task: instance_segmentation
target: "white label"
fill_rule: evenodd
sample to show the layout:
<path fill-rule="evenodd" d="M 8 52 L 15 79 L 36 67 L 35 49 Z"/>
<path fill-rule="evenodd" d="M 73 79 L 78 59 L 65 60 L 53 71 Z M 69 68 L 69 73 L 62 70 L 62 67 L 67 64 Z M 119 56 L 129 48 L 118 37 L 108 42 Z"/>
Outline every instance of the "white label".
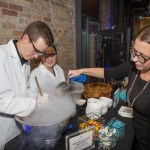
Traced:
<path fill-rule="evenodd" d="M 92 141 L 93 131 L 91 130 L 85 133 L 83 133 L 79 135 L 69 139 L 69 144 L 70 150 L 82 150 L 91 146 L 92 146 Z"/>

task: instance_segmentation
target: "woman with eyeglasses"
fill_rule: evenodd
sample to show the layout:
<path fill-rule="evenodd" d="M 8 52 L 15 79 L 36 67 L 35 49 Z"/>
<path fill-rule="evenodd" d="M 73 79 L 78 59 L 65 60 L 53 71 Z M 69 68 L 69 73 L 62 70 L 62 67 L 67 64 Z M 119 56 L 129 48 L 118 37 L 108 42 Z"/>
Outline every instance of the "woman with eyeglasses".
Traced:
<path fill-rule="evenodd" d="M 42 92 L 47 94 L 51 93 L 60 82 L 64 82 L 65 81 L 65 77 L 63 69 L 56 63 L 57 61 L 57 51 L 55 45 L 52 45 L 54 46 L 48 48 L 46 51 L 45 55 L 42 55 L 41 57 L 41 61 L 38 67 L 35 68 L 31 73 L 30 79 L 29 80 L 30 86 L 29 90 L 31 98 L 32 97 L 37 97 L 39 93 L 37 85 L 35 78 L 36 77 L 40 86 Z"/>
<path fill-rule="evenodd" d="M 128 105 L 133 112 L 133 122 L 134 132 L 135 134 L 132 146 L 132 150 L 150 150 L 150 26 L 148 26 L 139 31 L 134 40 L 133 45 L 131 50 L 132 60 L 131 62 L 126 62 L 120 65 L 113 68 L 86 68 L 75 70 L 70 70 L 68 74 L 70 75 L 69 78 L 70 78 L 84 74 L 91 76 L 102 78 L 120 78 L 128 76 L 129 77 L 129 81 L 127 87 L 127 101 Z"/>

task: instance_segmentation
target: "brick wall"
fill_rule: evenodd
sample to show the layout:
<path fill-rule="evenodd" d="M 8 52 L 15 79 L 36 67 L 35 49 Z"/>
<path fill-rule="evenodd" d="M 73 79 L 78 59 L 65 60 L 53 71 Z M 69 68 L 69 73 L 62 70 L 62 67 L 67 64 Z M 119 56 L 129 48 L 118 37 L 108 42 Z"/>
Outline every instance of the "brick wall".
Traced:
<path fill-rule="evenodd" d="M 49 26 L 54 34 L 55 42 L 58 52 L 58 63 L 64 70 L 66 74 L 70 68 L 74 68 L 75 64 L 75 48 L 76 50 L 75 43 L 75 0 L 0 0 L 0 44 L 6 43 L 11 39 L 19 39 L 22 34 L 23 31 L 27 25 L 33 21 L 40 20 L 46 22 Z M 38 60 L 34 61 L 33 59 L 32 63 L 32 67 L 36 67 L 39 62 Z"/>

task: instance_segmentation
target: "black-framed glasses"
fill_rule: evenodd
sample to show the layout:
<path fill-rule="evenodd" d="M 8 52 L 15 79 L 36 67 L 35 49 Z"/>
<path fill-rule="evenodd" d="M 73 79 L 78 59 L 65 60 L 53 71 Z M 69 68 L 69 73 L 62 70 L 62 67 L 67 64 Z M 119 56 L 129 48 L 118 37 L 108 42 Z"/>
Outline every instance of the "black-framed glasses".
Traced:
<path fill-rule="evenodd" d="M 46 55 L 48 54 L 43 53 L 35 47 L 35 46 L 33 42 L 30 38 L 29 36 L 29 39 L 33 47 L 35 52 L 40 56 Z"/>
<path fill-rule="evenodd" d="M 138 54 L 136 50 L 132 47 L 131 47 L 130 51 L 133 57 L 136 57 L 137 55 L 138 60 L 142 63 L 144 64 L 145 63 L 150 60 L 150 57 L 148 56 L 143 56 L 142 54 Z"/>

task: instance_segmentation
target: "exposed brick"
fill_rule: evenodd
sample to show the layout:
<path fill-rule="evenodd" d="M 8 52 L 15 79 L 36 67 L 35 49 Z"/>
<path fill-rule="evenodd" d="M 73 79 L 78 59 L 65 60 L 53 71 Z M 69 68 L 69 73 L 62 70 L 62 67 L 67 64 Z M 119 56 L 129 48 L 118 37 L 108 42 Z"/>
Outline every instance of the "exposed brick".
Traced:
<path fill-rule="evenodd" d="M 14 39 L 19 40 L 20 38 L 21 37 L 13 36 L 8 36 L 10 37 L 6 37 L 6 41 L 8 41 L 12 39 Z"/>
<path fill-rule="evenodd" d="M 0 1 L 0 7 L 7 8 L 8 8 L 8 3 L 6 2 Z"/>
<path fill-rule="evenodd" d="M 68 9 L 68 7 L 63 3 L 59 1 L 52 1 L 52 4 L 56 6 Z"/>
<path fill-rule="evenodd" d="M 29 2 L 34 2 L 34 0 L 25 0 Z"/>
<path fill-rule="evenodd" d="M 24 19 L 20 18 L 19 20 L 19 24 L 24 24 Z"/>
<path fill-rule="evenodd" d="M 64 70 L 66 74 L 70 68 L 75 68 L 75 48 L 76 50 L 75 43 L 75 19 L 74 22 L 75 16 L 75 0 L 0 0 L 0 44 L 7 43 L 8 40 L 13 39 L 20 39 L 20 35 L 21 36 L 23 31 L 28 24 L 34 21 L 39 20 L 46 22 L 47 24 L 51 29 L 53 33 L 55 40 L 55 45 L 57 42 L 58 56 L 58 61 L 61 62 L 61 66 Z M 39 63 L 40 59 L 39 61 L 34 60 L 36 61 L 33 61 L 31 67 L 36 67 Z M 67 25 L 66 22 L 70 22 Z"/>
<path fill-rule="evenodd" d="M 33 20 L 29 19 L 25 19 L 25 23 L 26 25 L 30 24 Z"/>
<path fill-rule="evenodd" d="M 0 22 L 9 22 L 10 21 L 10 17 L 4 15 L 0 15 Z"/>
<path fill-rule="evenodd" d="M 8 23 L 10 22 L 4 22 L 6 23 L 2 23 L 2 29 L 16 29 L 16 25 L 14 24 Z"/>
<path fill-rule="evenodd" d="M 3 7 L 2 11 L 2 15 L 14 16 L 17 17 L 18 16 L 18 12 L 13 10 L 5 9 Z"/>
<path fill-rule="evenodd" d="M 19 11 L 23 11 L 23 7 L 18 5 L 9 3 L 9 9 L 11 9 Z"/>
<path fill-rule="evenodd" d="M 6 34 L 6 30 L 0 30 L 1 35 L 5 36 Z"/>
<path fill-rule="evenodd" d="M 39 16 L 35 15 L 34 14 L 33 19 L 34 21 L 38 20 L 42 20 L 42 16 L 37 15 Z"/>
<path fill-rule="evenodd" d="M 3 37 L 5 36 L 0 36 L 0 44 L 4 44 L 6 41 L 7 40 Z"/>
<path fill-rule="evenodd" d="M 19 12 L 19 17 L 22 18 L 31 19 L 31 14 L 22 12 Z"/>
<path fill-rule="evenodd" d="M 17 27 L 18 30 L 22 30 L 23 31 L 26 27 L 25 21 L 24 19 L 24 23 L 21 24 L 21 22 Z"/>
<path fill-rule="evenodd" d="M 6 36 L 12 36 L 12 29 L 7 29 L 6 32 Z"/>
<path fill-rule="evenodd" d="M 42 2 L 39 0 L 35 0 L 35 2 L 36 4 Z"/>
<path fill-rule="evenodd" d="M 22 31 L 13 30 L 12 33 L 14 36 L 21 36 L 22 35 Z"/>
<path fill-rule="evenodd" d="M 44 11 L 49 12 L 49 7 L 47 7 L 41 6 L 41 10 Z"/>
<path fill-rule="evenodd" d="M 34 12 L 35 10 L 31 8 L 27 7 L 24 7 L 24 12 L 31 15 L 35 13 Z"/>
<path fill-rule="evenodd" d="M 41 8 L 41 6 L 40 5 L 36 3 L 35 5 L 34 3 L 34 9 L 40 10 Z"/>
<path fill-rule="evenodd" d="M 51 22 L 51 19 L 47 17 L 43 17 L 43 21 L 47 22 Z"/>
<path fill-rule="evenodd" d="M 50 0 L 43 0 L 46 2 L 50 2 Z"/>
<path fill-rule="evenodd" d="M 23 7 L 23 12 L 25 7 L 31 8 L 34 8 L 34 3 L 33 2 L 29 2 L 24 0 L 15 0 L 20 2 L 17 3 L 17 2 L 14 4 L 18 4 L 18 5 Z"/>

